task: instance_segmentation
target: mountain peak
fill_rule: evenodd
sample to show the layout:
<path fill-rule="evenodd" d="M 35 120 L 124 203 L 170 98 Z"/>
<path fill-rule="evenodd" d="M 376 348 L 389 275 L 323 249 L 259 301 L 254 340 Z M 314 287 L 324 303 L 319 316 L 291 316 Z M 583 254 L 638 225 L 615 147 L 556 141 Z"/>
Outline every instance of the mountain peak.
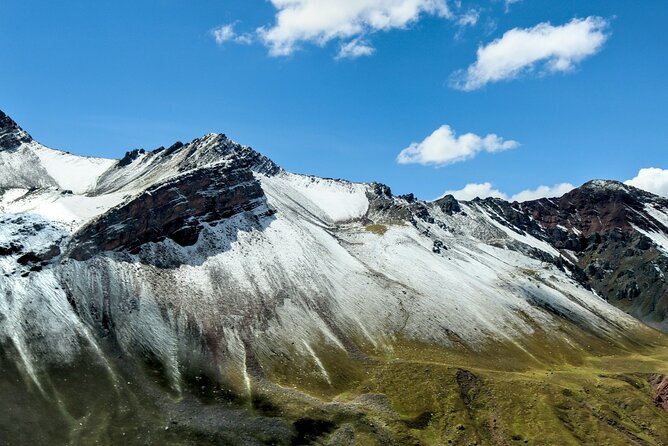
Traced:
<path fill-rule="evenodd" d="M 614 180 L 606 180 L 596 179 L 587 182 L 580 187 L 566 194 L 565 197 L 571 197 L 575 195 L 584 194 L 590 197 L 590 199 L 598 201 L 606 201 L 614 198 L 627 197 L 623 200 L 635 200 L 639 202 L 643 202 L 665 201 L 665 199 L 655 194 L 639 188 Z"/>
<path fill-rule="evenodd" d="M 15 149 L 24 143 L 28 143 L 32 141 L 32 137 L 26 132 L 13 120 L 10 117 L 0 110 L 0 150 L 11 150 Z"/>
<path fill-rule="evenodd" d="M 595 179 L 587 182 L 580 187 L 583 189 L 593 189 L 598 190 L 602 189 L 613 190 L 619 190 L 627 192 L 629 191 L 629 187 L 623 183 L 616 180 L 611 180 Z"/>

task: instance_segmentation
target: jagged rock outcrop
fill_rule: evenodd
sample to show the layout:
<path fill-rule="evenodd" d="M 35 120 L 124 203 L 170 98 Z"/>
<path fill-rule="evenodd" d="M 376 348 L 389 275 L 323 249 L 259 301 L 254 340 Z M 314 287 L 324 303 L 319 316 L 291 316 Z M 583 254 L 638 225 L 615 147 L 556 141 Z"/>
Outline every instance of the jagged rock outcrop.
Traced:
<path fill-rule="evenodd" d="M 21 145 L 32 141 L 32 137 L 19 127 L 17 123 L 4 113 L 5 112 L 0 111 L 0 150 L 11 150 L 15 149 Z"/>

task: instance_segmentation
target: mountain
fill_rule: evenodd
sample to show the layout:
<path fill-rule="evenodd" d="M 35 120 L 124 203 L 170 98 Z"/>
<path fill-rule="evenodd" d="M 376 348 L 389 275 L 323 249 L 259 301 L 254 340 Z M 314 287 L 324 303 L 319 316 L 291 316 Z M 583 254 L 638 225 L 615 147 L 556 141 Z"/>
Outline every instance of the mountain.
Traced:
<path fill-rule="evenodd" d="M 257 152 L 218 133 L 152 151 L 134 150 L 120 160 L 79 157 L 42 146 L 0 111 L 0 386 L 6 401 L 0 412 L 0 437 L 9 444 L 665 444 L 668 440 L 665 405 L 668 365 L 667 331 L 668 201 L 654 195 L 613 181 L 592 181 L 560 198 L 514 204 L 493 198 L 460 203 L 450 195 L 429 203 L 410 195 L 395 196 L 387 186 L 291 174 Z"/>

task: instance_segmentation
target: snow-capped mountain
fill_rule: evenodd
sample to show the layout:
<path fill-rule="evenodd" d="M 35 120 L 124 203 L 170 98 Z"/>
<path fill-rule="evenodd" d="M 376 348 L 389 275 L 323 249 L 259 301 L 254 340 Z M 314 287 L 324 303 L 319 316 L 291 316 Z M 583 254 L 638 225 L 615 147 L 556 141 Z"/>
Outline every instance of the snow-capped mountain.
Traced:
<path fill-rule="evenodd" d="M 579 355 L 628 351 L 663 343 L 665 338 L 636 319 L 667 331 L 668 200 L 617 182 L 593 181 L 560 198 L 521 203 L 490 199 L 459 202 L 449 195 L 432 203 L 393 194 L 384 184 L 361 184 L 289 173 L 252 149 L 217 133 L 152 151 L 132 151 L 120 160 L 79 157 L 42 146 L 0 111 L 0 334 L 3 371 L 15 381 L 5 386 L 26 401 L 19 416 L 30 414 L 39 423 L 58 412 L 57 428 L 38 435 L 7 421 L 2 429 L 15 437 L 82 444 L 95 440 L 141 442 L 180 443 L 184 437 L 240 443 L 319 441 L 370 438 L 395 440 L 414 428 L 388 428 L 400 408 L 371 397 L 378 392 L 355 391 L 383 361 L 438 362 L 439 355 L 490 358 L 489 368 L 531 364 L 577 363 Z M 353 413 L 373 414 L 373 429 L 366 433 Z M 359 395 L 353 399 L 322 403 L 342 394 Z M 224 409 L 199 402 L 225 400 Z M 315 409 L 338 415 L 316 417 Z M 94 394 L 104 395 L 106 406 Z"/>

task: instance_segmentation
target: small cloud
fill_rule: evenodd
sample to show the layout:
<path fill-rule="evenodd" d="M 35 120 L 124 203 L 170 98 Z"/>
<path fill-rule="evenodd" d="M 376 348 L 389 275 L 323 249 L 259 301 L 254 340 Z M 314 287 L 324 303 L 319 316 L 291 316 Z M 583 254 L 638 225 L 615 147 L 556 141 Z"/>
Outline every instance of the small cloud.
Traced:
<path fill-rule="evenodd" d="M 575 189 L 575 186 L 569 183 L 561 183 L 550 187 L 542 185 L 535 189 L 529 190 L 531 189 L 524 190 L 510 197 L 510 201 L 516 201 L 521 202 L 535 200 L 542 198 L 560 197 L 574 189 Z"/>
<path fill-rule="evenodd" d="M 489 182 L 483 183 L 469 183 L 461 189 L 445 191 L 444 195 L 452 195 L 459 200 L 469 201 L 477 197 L 482 198 L 486 198 L 490 197 L 503 199 L 511 202 L 516 201 L 521 202 L 545 198 L 560 197 L 569 192 L 576 187 L 569 183 L 562 183 L 552 186 L 540 186 L 535 189 L 528 189 L 511 196 L 497 189 Z"/>
<path fill-rule="evenodd" d="M 234 29 L 234 24 L 225 24 L 227 25 L 222 25 L 212 30 L 211 32 L 217 44 L 221 45 L 229 41 L 233 40 L 236 36 Z"/>
<path fill-rule="evenodd" d="M 597 53 L 609 37 L 607 33 L 608 22 L 602 18 L 593 16 L 585 19 L 575 19 L 561 26 L 554 26 L 549 23 L 543 23 L 528 29 L 514 28 L 489 44 L 478 48 L 476 62 L 464 70 L 454 73 L 451 80 L 451 87 L 465 91 L 476 90 L 490 83 L 516 78 L 529 72 L 545 73 L 568 72 L 583 60 Z"/>
<path fill-rule="evenodd" d="M 473 9 L 471 9 L 457 19 L 457 24 L 462 27 L 471 26 L 475 26 L 478 22 L 480 15 L 480 11 Z"/>
<path fill-rule="evenodd" d="M 355 39 L 340 46 L 339 51 L 336 57 L 338 59 L 352 59 L 364 56 L 370 56 L 375 52 L 375 48 L 366 42 L 360 39 Z"/>
<path fill-rule="evenodd" d="M 653 193 L 661 196 L 668 197 L 668 169 L 654 168 L 644 168 L 639 170 L 637 176 L 625 182 L 625 184 L 633 186 Z"/>
<path fill-rule="evenodd" d="M 441 166 L 471 159 L 481 152 L 487 152 L 494 153 L 519 147 L 519 143 L 512 140 L 505 140 L 495 134 L 491 134 L 482 137 L 470 132 L 457 137 L 449 125 L 443 125 L 419 143 L 415 142 L 400 152 L 396 159 L 399 164 L 417 164 Z"/>
<path fill-rule="evenodd" d="M 505 0 L 505 11 L 506 13 L 509 12 L 511 6 L 514 4 L 521 2 L 523 0 Z"/>
<path fill-rule="evenodd" d="M 243 44 L 247 45 L 252 44 L 255 40 L 255 38 L 253 34 L 249 33 L 242 33 L 244 34 L 237 35 L 234 41 L 239 44 Z"/>
<path fill-rule="evenodd" d="M 232 42 L 240 44 L 250 44 L 254 42 L 254 37 L 252 34 L 248 33 L 237 34 L 235 30 L 235 23 L 230 24 L 222 25 L 210 31 L 215 40 L 218 45 L 222 45 L 228 42 Z"/>

